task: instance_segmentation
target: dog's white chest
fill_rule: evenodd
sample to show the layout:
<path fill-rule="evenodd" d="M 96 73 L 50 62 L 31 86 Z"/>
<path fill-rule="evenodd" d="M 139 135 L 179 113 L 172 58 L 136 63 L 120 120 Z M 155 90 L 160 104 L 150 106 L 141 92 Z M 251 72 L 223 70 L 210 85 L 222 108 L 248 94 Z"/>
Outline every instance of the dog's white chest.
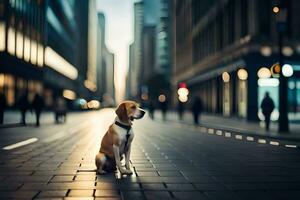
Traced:
<path fill-rule="evenodd" d="M 119 148 L 120 154 L 123 154 L 125 149 L 129 146 L 132 141 L 134 136 L 134 131 L 133 133 L 132 127 L 129 132 L 126 129 L 116 126 L 114 127 L 118 136 L 119 140 L 119 144 L 120 144 Z"/>

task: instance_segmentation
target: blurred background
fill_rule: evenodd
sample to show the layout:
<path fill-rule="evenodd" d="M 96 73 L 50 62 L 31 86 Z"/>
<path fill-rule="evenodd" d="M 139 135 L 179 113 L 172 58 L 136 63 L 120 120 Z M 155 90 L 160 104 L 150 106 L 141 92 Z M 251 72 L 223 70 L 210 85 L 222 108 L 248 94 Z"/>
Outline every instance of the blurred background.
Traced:
<path fill-rule="evenodd" d="M 44 100 L 44 107 L 49 110 L 53 109 L 57 98 L 64 98 L 69 110 L 82 110 L 112 107 L 124 99 L 132 99 L 141 102 L 142 106 L 150 109 L 158 107 L 162 110 L 186 110 L 191 108 L 195 98 L 200 99 L 201 112 L 224 117 L 232 117 L 257 122 L 264 119 L 261 104 L 267 91 L 274 104 L 271 120 L 279 122 L 280 130 L 288 131 L 289 122 L 300 123 L 300 21 L 298 17 L 300 2 L 296 0 L 146 0 L 139 1 L 127 0 L 0 0 L 0 90 L 6 98 L 6 110 L 18 109 L 18 101 L 23 94 L 28 94 L 27 98 L 29 103 L 33 101 L 35 94 L 40 94 Z"/>

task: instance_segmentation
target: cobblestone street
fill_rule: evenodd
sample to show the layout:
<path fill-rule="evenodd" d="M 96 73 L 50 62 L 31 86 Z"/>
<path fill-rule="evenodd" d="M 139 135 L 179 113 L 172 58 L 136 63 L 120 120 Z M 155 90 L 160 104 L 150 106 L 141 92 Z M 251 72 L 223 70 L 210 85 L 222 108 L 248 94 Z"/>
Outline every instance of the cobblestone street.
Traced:
<path fill-rule="evenodd" d="M 208 129 L 204 127 L 195 127 L 172 122 L 152 121 L 147 118 L 134 122 L 135 140 L 134 138 L 131 160 L 131 166 L 134 170 L 134 175 L 121 177 L 119 173 L 96 176 L 94 158 L 99 149 L 102 136 L 114 119 L 114 112 L 108 108 L 97 112 L 79 114 L 76 118 L 72 117 L 66 125 L 60 125 L 42 124 L 41 128 L 27 127 L 21 127 L 1 129 L 0 176 L 0 199 L 64 199 L 68 200 L 111 199 L 210 199 L 214 200 L 237 199 L 247 200 L 254 199 L 300 199 L 300 153 L 298 148 L 294 148 L 260 143 L 231 135 L 220 130 Z M 35 142 L 9 150 L 2 150 L 3 147 L 31 138 L 37 138 Z"/>

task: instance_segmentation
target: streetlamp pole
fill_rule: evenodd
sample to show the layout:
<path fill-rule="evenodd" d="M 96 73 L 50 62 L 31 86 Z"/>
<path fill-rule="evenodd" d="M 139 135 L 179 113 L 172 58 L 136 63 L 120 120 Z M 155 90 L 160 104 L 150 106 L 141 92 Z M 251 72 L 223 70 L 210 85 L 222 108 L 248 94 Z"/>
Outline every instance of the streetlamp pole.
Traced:
<path fill-rule="evenodd" d="M 284 57 L 282 53 L 283 41 L 284 32 L 286 31 L 287 10 L 287 8 L 286 7 L 282 7 L 278 8 L 276 13 L 273 8 L 273 10 L 276 15 L 277 28 L 278 32 L 278 39 L 279 59 L 279 64 L 281 68 L 281 71 L 279 79 L 280 82 L 279 87 L 279 124 L 278 131 L 281 132 L 289 132 L 288 108 L 288 93 L 287 88 L 288 82 L 287 77 L 285 77 L 282 73 L 282 68 L 284 64 Z"/>

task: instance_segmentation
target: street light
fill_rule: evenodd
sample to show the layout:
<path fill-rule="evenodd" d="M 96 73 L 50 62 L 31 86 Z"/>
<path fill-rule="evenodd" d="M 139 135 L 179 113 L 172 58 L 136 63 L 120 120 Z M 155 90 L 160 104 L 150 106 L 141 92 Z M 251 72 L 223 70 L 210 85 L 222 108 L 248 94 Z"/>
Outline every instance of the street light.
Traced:
<path fill-rule="evenodd" d="M 179 89 L 177 90 L 178 98 L 180 102 L 184 103 L 188 101 L 188 97 L 189 91 L 187 88 L 186 84 L 184 83 L 180 83 L 179 85 Z"/>
<path fill-rule="evenodd" d="M 293 74 L 293 67 L 289 64 L 284 64 L 282 68 L 282 72 L 283 76 L 287 77 L 291 77 Z"/>
<path fill-rule="evenodd" d="M 279 12 L 280 11 L 279 7 L 275 6 L 273 7 L 273 11 L 275 14 Z"/>
<path fill-rule="evenodd" d="M 279 89 L 279 113 L 280 111 L 279 120 L 279 124 L 278 131 L 281 132 L 287 132 L 289 131 L 288 112 L 287 104 L 288 102 L 287 98 L 288 94 L 287 89 L 287 77 L 286 77 L 282 74 L 282 70 L 281 69 L 281 74 L 279 77 L 280 82 Z M 283 36 L 286 31 L 287 27 L 287 8 L 282 3 L 281 6 L 277 6 L 273 7 L 273 12 L 274 12 L 276 16 L 276 20 L 278 35 L 279 58 L 279 66 L 282 67 L 284 63 L 284 59 L 282 51 L 283 47 Z"/>

